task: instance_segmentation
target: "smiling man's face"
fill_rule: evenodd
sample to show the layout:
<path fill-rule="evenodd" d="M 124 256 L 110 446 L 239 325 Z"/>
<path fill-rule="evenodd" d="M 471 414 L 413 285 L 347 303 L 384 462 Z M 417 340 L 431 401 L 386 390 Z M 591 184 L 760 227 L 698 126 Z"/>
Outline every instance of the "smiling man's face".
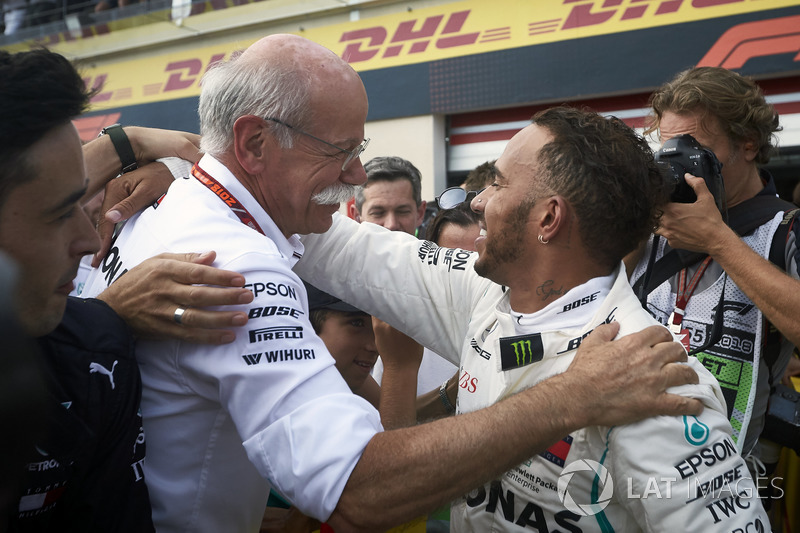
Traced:
<path fill-rule="evenodd" d="M 552 138 L 547 130 L 536 125 L 530 125 L 513 137 L 495 164 L 495 181 L 471 201 L 472 209 L 482 215 L 482 234 L 474 243 L 479 256 L 474 268 L 478 274 L 506 286 L 508 273 L 526 255 L 529 238 L 528 223 L 536 205 L 530 196 L 538 167 L 538 153 Z"/>

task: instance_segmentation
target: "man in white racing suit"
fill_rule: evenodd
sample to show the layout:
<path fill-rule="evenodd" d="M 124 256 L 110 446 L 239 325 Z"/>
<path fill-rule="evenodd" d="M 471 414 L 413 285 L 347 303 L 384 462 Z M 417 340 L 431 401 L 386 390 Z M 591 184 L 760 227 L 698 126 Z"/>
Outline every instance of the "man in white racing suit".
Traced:
<path fill-rule="evenodd" d="M 477 254 L 444 248 L 338 217 L 328 233 L 303 237 L 307 255 L 294 268 L 303 278 L 380 318 L 442 355 L 460 353 L 460 385 L 457 403 L 458 414 L 481 409 L 568 369 L 583 338 L 601 324 L 618 321 L 621 337 L 657 323 L 638 303 L 627 281 L 621 259 L 655 226 L 657 209 L 665 199 L 664 184 L 645 142 L 618 120 L 559 107 L 536 115 L 532 124 L 514 137 L 496 164 L 496 182 L 472 201 L 472 208 L 483 215 L 482 234 L 476 241 Z M 769 523 L 743 460 L 736 451 L 719 386 L 713 376 L 692 359 L 701 382 L 670 390 L 702 401 L 706 409 L 698 416 L 661 416 L 622 426 L 594 426 L 571 432 L 542 453 L 532 457 L 452 504 L 452 531 L 510 531 L 768 531 Z M 495 452 L 489 447 L 474 452 L 489 457 Z"/>

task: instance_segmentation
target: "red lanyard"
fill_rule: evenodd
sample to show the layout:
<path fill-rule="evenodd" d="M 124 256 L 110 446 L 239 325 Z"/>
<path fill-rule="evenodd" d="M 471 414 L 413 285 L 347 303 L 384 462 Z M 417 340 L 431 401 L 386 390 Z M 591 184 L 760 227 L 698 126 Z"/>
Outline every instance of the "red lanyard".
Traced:
<path fill-rule="evenodd" d="M 254 218 L 244 206 L 221 184 L 196 164 L 192 168 L 191 172 L 194 177 L 222 200 L 244 224 L 264 235 L 264 233 Z"/>
<path fill-rule="evenodd" d="M 687 286 L 686 280 L 687 276 L 687 271 L 685 268 L 681 270 L 679 277 L 676 301 L 674 309 L 670 318 L 670 330 L 677 336 L 688 352 L 690 351 L 690 339 L 689 331 L 681 328 L 682 320 L 689 300 L 695 291 L 700 280 L 709 265 L 711 261 L 711 257 L 707 257 L 700 265 L 697 271 L 692 277 Z"/>

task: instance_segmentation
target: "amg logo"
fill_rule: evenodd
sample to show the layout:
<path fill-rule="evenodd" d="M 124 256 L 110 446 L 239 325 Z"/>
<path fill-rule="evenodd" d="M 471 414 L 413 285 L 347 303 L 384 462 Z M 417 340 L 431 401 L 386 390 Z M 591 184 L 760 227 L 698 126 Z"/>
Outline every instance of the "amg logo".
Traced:
<path fill-rule="evenodd" d="M 303 328 L 299 326 L 275 326 L 273 327 L 262 328 L 249 331 L 249 337 L 250 343 L 254 343 L 268 340 L 285 339 L 303 339 Z"/>
<path fill-rule="evenodd" d="M 281 350 L 242 355 L 242 357 L 249 366 L 257 364 L 263 360 L 264 363 L 271 363 L 289 361 L 294 361 L 311 360 L 315 359 L 315 354 L 313 349 L 290 349 L 288 350 Z"/>
<path fill-rule="evenodd" d="M 485 350 L 479 346 L 475 338 L 473 338 L 470 342 L 471 347 L 482 357 L 488 361 L 491 357 L 491 353 Z"/>

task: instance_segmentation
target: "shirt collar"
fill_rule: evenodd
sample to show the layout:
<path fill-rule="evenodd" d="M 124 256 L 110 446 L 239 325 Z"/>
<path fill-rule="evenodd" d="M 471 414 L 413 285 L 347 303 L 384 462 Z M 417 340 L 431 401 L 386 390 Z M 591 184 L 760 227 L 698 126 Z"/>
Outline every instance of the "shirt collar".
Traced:
<path fill-rule="evenodd" d="M 756 196 L 766 195 L 773 196 L 777 196 L 777 190 L 774 179 L 771 174 L 765 169 L 760 169 L 759 174 L 761 179 L 765 184 L 763 188 Z"/>
<path fill-rule="evenodd" d="M 515 326 L 520 332 L 564 330 L 583 326 L 589 322 L 596 313 L 610 291 L 618 275 L 618 269 L 608 276 L 593 278 L 569 291 L 537 312 L 529 314 L 524 314 L 510 311 L 516 322 Z"/>
<path fill-rule="evenodd" d="M 302 257 L 304 249 L 298 235 L 291 235 L 288 239 L 284 236 L 270 216 L 241 183 L 221 162 L 209 154 L 205 154 L 201 159 L 198 164 L 204 171 L 215 179 L 229 191 L 247 210 L 263 230 L 266 237 L 273 241 L 280 252 L 284 257 L 290 260 L 292 265 Z"/>

